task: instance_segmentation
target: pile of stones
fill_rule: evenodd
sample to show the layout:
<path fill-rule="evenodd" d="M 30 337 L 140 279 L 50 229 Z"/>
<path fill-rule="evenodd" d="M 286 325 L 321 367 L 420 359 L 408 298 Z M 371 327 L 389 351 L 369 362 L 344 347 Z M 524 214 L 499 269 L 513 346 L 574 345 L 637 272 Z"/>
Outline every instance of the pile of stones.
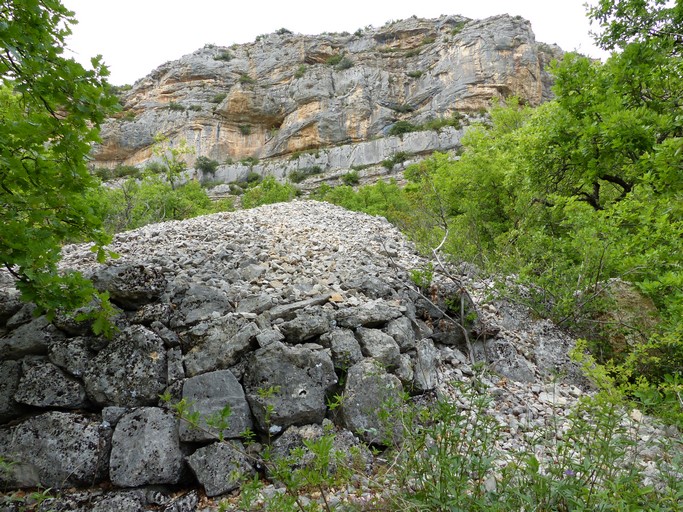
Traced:
<path fill-rule="evenodd" d="M 466 266 L 435 275 L 428 289 L 419 289 L 410 278 L 411 270 L 427 268 L 427 261 L 385 220 L 309 200 L 148 226 L 117 235 L 109 248 L 120 256 L 100 265 L 87 245 L 65 246 L 63 267 L 81 271 L 109 294 L 116 309 L 116 333 L 112 340 L 92 335 L 90 326 L 63 315 L 51 322 L 32 315 L 34 307 L 20 302 L 8 274 L 0 279 L 0 457 L 13 463 L 0 474 L 0 489 L 43 488 L 89 488 L 51 506 L 57 510 L 197 510 L 200 496 L 220 496 L 235 490 L 241 476 L 259 472 L 259 449 L 266 441 L 284 453 L 301 441 L 333 428 L 338 450 L 358 447 L 371 465 L 370 445 L 378 445 L 398 435 L 378 414 L 384 403 L 399 400 L 404 391 L 414 396 L 440 389 L 449 381 L 471 379 L 474 360 L 486 361 L 493 371 L 487 383 L 495 397 L 491 411 L 505 427 L 504 443 L 512 450 L 519 431 L 543 424 L 583 394 L 581 377 L 566 356 L 573 340 L 547 321 L 532 319 L 525 310 L 502 300 L 486 301 L 493 285 Z M 200 418 L 196 429 L 179 420 L 171 405 L 180 402 Z M 223 425 L 206 422 L 228 405 L 231 413 Z M 466 323 L 450 308 L 462 299 L 466 304 Z M 244 446 L 243 439 L 248 432 L 257 442 Z M 343 400 L 331 407 L 335 395 Z M 561 369 L 564 379 L 553 378 Z"/>

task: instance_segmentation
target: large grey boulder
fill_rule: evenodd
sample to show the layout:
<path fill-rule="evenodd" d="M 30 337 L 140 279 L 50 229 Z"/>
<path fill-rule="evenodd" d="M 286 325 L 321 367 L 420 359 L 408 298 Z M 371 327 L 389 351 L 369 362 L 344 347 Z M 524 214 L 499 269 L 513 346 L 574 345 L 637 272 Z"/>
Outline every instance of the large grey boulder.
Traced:
<path fill-rule="evenodd" d="M 3 327 L 7 321 L 21 309 L 24 304 L 20 299 L 20 296 L 18 292 L 3 291 L 0 295 L 0 327 Z"/>
<path fill-rule="evenodd" d="M 15 400 L 15 394 L 18 389 L 21 373 L 21 362 L 10 360 L 0 362 L 0 424 L 8 421 L 18 416 L 21 412 L 21 406 Z"/>
<path fill-rule="evenodd" d="M 291 320 L 284 323 L 279 326 L 280 330 L 285 336 L 287 341 L 291 343 L 302 343 L 307 341 L 326 332 L 330 329 L 330 319 L 327 313 L 319 308 L 315 309 L 311 309 L 301 313 Z"/>
<path fill-rule="evenodd" d="M 52 363 L 42 360 L 24 360 L 23 367 L 23 374 L 19 384 L 19 388 L 14 398 L 18 403 L 45 408 L 50 407 L 70 409 L 82 408 L 87 405 L 86 393 L 82 382 L 66 374 Z"/>
<path fill-rule="evenodd" d="M 20 326 L 8 333 L 6 337 L 0 338 L 0 360 L 15 359 L 19 359 L 27 355 L 43 355 L 48 352 L 48 348 L 55 340 L 65 338 L 62 334 L 42 316 Z"/>
<path fill-rule="evenodd" d="M 296 314 L 300 310 L 307 308 L 324 304 L 329 300 L 329 294 L 324 295 L 317 295 L 313 297 L 284 304 L 279 305 L 274 307 L 268 311 L 269 317 L 272 319 L 284 318 L 286 320 L 291 320 Z"/>
<path fill-rule="evenodd" d="M 187 457 L 187 461 L 190 467 L 195 474 L 199 482 L 204 488 L 207 496 L 212 497 L 227 493 L 239 487 L 244 478 L 255 473 L 254 467 L 245 453 L 245 447 L 238 441 L 227 441 L 214 443 L 196 450 L 191 456 Z"/>
<path fill-rule="evenodd" d="M 83 377 L 88 396 L 91 400 L 100 405 L 138 406 L 155 404 L 166 385 L 167 371 L 166 351 L 162 340 L 152 331 L 142 326 L 137 325 L 126 328 L 115 337 L 91 362 Z"/>
<path fill-rule="evenodd" d="M 348 329 L 335 329 L 321 337 L 321 342 L 329 345 L 331 352 L 333 361 L 336 369 L 345 370 L 362 360 L 363 356 L 360 345 L 353 332 Z"/>
<path fill-rule="evenodd" d="M 52 411 L 31 418 L 10 429 L 0 430 L 0 457 L 13 462 L 8 473 L 0 472 L 0 482 L 7 488 L 44 487 L 61 488 L 76 486 L 90 486 L 99 482 L 106 476 L 108 450 L 111 431 L 102 425 L 94 418 L 80 414 Z"/>
<path fill-rule="evenodd" d="M 140 306 L 157 300 L 166 287 L 167 282 L 161 271 L 144 264 L 122 263 L 100 268 L 92 276 L 93 283 L 99 290 L 109 292 L 111 301 L 124 309 L 135 310 Z"/>
<path fill-rule="evenodd" d="M 391 415 L 401 406 L 403 389 L 399 378 L 386 372 L 383 365 L 372 359 L 366 359 L 349 369 L 341 407 L 341 418 L 343 426 L 357 435 L 367 443 L 380 444 L 388 444 L 400 440 L 401 430 L 401 424 Z"/>
<path fill-rule="evenodd" d="M 188 402 L 190 413 L 198 412 L 200 416 L 199 428 L 192 428 L 185 422 L 180 423 L 180 437 L 182 441 L 187 442 L 205 441 L 218 439 L 219 433 L 224 439 L 237 438 L 248 429 L 252 428 L 251 412 L 241 385 L 230 370 L 221 370 L 208 373 L 187 379 L 183 384 L 182 398 Z M 225 406 L 229 406 L 231 413 L 227 420 L 229 426 L 220 432 L 214 427 L 207 425 L 206 420 L 219 413 Z"/>
<path fill-rule="evenodd" d="M 417 342 L 414 369 L 413 391 L 421 393 L 434 389 L 439 382 L 438 367 L 440 360 L 440 355 L 432 340 L 424 339 Z"/>
<path fill-rule="evenodd" d="M 254 322 L 248 322 L 241 318 L 227 315 L 208 322 L 204 322 L 192 328 L 188 334 L 193 346 L 184 356 L 184 364 L 187 375 L 191 377 L 207 372 L 231 367 L 250 351 L 260 330 Z"/>
<path fill-rule="evenodd" d="M 380 299 L 369 301 L 358 306 L 341 309 L 336 313 L 335 318 L 337 323 L 340 327 L 355 328 L 362 326 L 367 327 L 379 327 L 396 318 L 403 314 L 399 305 L 390 303 Z"/>
<path fill-rule="evenodd" d="M 79 336 L 78 337 L 59 339 L 52 343 L 48 349 L 48 356 L 50 361 L 63 370 L 76 377 L 82 377 L 96 353 L 89 348 L 92 344 L 92 340 Z"/>
<path fill-rule="evenodd" d="M 372 358 L 383 365 L 388 370 L 395 370 L 400 364 L 400 349 L 394 338 L 378 329 L 361 328 L 356 329 L 356 333 L 364 356 Z"/>
<path fill-rule="evenodd" d="M 388 322 L 384 330 L 386 333 L 393 337 L 399 346 L 401 352 L 405 352 L 414 348 L 416 339 L 412 321 L 407 316 L 402 316 Z"/>
<path fill-rule="evenodd" d="M 215 317 L 224 315 L 229 312 L 233 311 L 234 307 L 230 300 L 230 297 L 222 290 L 210 286 L 194 283 L 184 293 L 180 292 L 173 299 L 173 303 L 176 305 L 170 320 L 170 328 L 184 328 Z"/>
<path fill-rule="evenodd" d="M 276 433 L 289 426 L 321 422 L 326 412 L 325 395 L 337 381 L 332 361 L 327 352 L 300 346 L 291 347 L 275 342 L 252 353 L 248 360 L 244 380 L 244 388 L 258 429 L 264 432 Z"/>
<path fill-rule="evenodd" d="M 161 409 L 153 407 L 143 407 L 124 415 L 117 424 L 113 434 L 110 461 L 110 478 L 113 484 L 122 487 L 135 487 L 148 484 L 174 484 L 179 481 L 183 468 L 183 455 L 180 448 L 177 423 L 174 417 Z"/>

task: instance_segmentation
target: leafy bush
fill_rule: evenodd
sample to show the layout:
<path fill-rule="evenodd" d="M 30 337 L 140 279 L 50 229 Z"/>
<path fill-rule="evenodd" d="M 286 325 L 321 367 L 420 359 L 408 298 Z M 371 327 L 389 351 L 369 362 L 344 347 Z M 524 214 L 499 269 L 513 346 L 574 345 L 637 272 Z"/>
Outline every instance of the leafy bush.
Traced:
<path fill-rule="evenodd" d="M 419 131 L 419 127 L 407 121 L 402 120 L 398 121 L 392 125 L 388 132 L 388 134 L 392 136 L 399 135 L 416 131 Z"/>
<path fill-rule="evenodd" d="M 202 171 L 204 173 L 210 174 L 214 174 L 220 165 L 218 161 L 214 160 L 202 155 L 197 158 L 194 165 L 195 169 Z"/>
<path fill-rule="evenodd" d="M 352 170 L 341 176 L 341 180 L 344 185 L 351 186 L 357 185 L 359 183 L 360 179 L 358 172 L 356 170 Z"/>
<path fill-rule="evenodd" d="M 343 70 L 351 68 L 354 64 L 352 60 L 346 57 L 343 57 L 335 66 L 336 71 L 337 70 Z"/>
<path fill-rule="evenodd" d="M 281 35 L 289 35 L 293 34 L 293 32 L 285 28 L 281 28 L 276 31 L 276 34 Z"/>
<path fill-rule="evenodd" d="M 141 170 L 135 166 L 127 165 L 117 165 L 112 171 L 112 178 L 135 177 L 139 177 L 141 174 Z"/>
<path fill-rule="evenodd" d="M 174 188 L 162 176 L 150 175 L 141 180 L 129 179 L 117 188 L 102 187 L 91 198 L 96 207 L 97 214 L 104 219 L 104 226 L 113 233 L 137 228 L 148 224 L 172 220 L 179 220 L 223 210 L 230 207 L 228 203 L 213 204 L 199 183 L 192 181 Z"/>
<path fill-rule="evenodd" d="M 197 104 L 193 104 L 188 107 L 188 110 L 195 111 L 202 111 L 202 106 Z"/>
<path fill-rule="evenodd" d="M 411 78 L 421 78 L 419 77 L 423 76 L 424 72 L 420 70 L 415 70 L 417 71 L 410 71 L 406 73 L 407 76 Z"/>
<path fill-rule="evenodd" d="M 451 29 L 450 34 L 454 36 L 459 34 L 464 28 L 467 23 L 468 22 L 462 21 L 460 21 Z"/>
<path fill-rule="evenodd" d="M 223 61 L 224 61 L 228 62 L 234 58 L 234 57 L 231 52 L 227 51 L 222 51 L 222 52 L 214 56 L 214 60 Z"/>
<path fill-rule="evenodd" d="M 306 65 L 302 64 L 297 69 L 294 75 L 295 78 L 301 78 L 304 76 L 307 69 Z"/>
<path fill-rule="evenodd" d="M 185 107 L 180 103 L 172 101 L 168 104 L 167 108 L 172 111 L 185 111 Z"/>
<path fill-rule="evenodd" d="M 220 94 L 216 94 L 211 100 L 212 104 L 213 103 L 219 104 L 220 103 L 227 97 L 227 93 L 218 93 Z"/>
<path fill-rule="evenodd" d="M 254 172 L 250 172 L 247 176 L 246 178 L 246 182 L 251 185 L 253 185 L 258 183 L 262 181 L 263 177 L 258 173 Z"/>
<path fill-rule="evenodd" d="M 253 208 L 261 205 L 282 202 L 289 202 L 297 196 L 297 189 L 290 184 L 285 184 L 278 182 L 273 176 L 267 176 L 261 183 L 254 187 L 247 190 L 242 197 L 242 204 L 244 208 Z"/>
<path fill-rule="evenodd" d="M 405 162 L 411 156 L 405 152 L 396 152 L 391 158 L 387 159 L 382 162 L 382 166 L 388 169 L 388 170 L 392 170 L 397 164 Z"/>
<path fill-rule="evenodd" d="M 239 78 L 238 80 L 240 84 L 255 84 L 256 80 L 245 73 L 242 73 Z"/>
<path fill-rule="evenodd" d="M 258 158 L 253 156 L 249 156 L 244 158 L 240 160 L 241 165 L 246 165 L 252 167 L 260 162 Z"/>
<path fill-rule="evenodd" d="M 251 125 L 245 124 L 241 124 L 237 126 L 239 130 L 242 135 L 246 136 L 250 135 L 252 131 L 251 129 Z"/>
<path fill-rule="evenodd" d="M 434 119 L 426 122 L 421 127 L 426 130 L 433 130 L 437 131 L 446 126 L 452 127 L 459 130 L 462 126 L 463 115 L 455 111 L 450 117 Z"/>
<path fill-rule="evenodd" d="M 334 66 L 338 65 L 342 60 L 345 56 L 341 53 L 330 56 L 330 57 L 327 58 L 325 62 L 327 65 Z"/>
<path fill-rule="evenodd" d="M 322 173 L 322 168 L 317 165 L 306 167 L 297 170 L 291 171 L 288 175 L 288 179 L 293 183 L 299 183 L 301 182 L 310 176 Z"/>

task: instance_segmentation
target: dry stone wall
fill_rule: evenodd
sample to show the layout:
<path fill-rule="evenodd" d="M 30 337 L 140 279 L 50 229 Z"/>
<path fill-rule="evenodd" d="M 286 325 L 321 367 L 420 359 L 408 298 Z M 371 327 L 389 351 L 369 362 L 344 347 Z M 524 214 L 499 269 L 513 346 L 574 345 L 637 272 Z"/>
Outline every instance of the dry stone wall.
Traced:
<path fill-rule="evenodd" d="M 275 450 L 285 450 L 330 428 L 343 449 L 400 439 L 400 428 L 382 422 L 378 411 L 387 400 L 397 400 L 404 390 L 413 395 L 439 389 L 448 379 L 468 380 L 473 371 L 460 330 L 444 317 L 447 299 L 458 295 L 458 285 L 440 274 L 434 278 L 430 303 L 409 280 L 409 270 L 426 264 L 399 232 L 384 219 L 348 211 L 325 203 L 297 201 L 149 226 L 117 235 L 110 247 L 121 257 L 100 266 L 86 245 L 66 246 L 62 265 L 82 271 L 110 293 L 117 310 L 118 333 L 109 341 L 62 317 L 50 324 L 44 317 L 32 318 L 30 305 L 19 303 L 8 274 L 0 275 L 0 457 L 15 463 L 0 476 L 2 489 L 90 487 L 109 481 L 114 491 L 90 490 L 87 504 L 83 494 L 72 493 L 52 506 L 60 510 L 91 510 L 94 502 L 100 510 L 137 510 L 153 506 L 160 510 L 197 510 L 199 486 L 212 497 L 235 489 L 234 471 L 247 475 L 259 469 L 257 449 L 243 445 L 243 433 L 250 428 L 262 442 L 272 441 Z M 496 397 L 491 412 L 505 427 L 504 442 L 514 448 L 518 431 L 544 423 L 562 405 L 572 404 L 583 392 L 566 355 L 572 340 L 548 322 L 531 319 L 524 311 L 502 301 L 485 302 L 492 283 L 465 267 L 452 270 L 470 291 L 478 319 L 468 327 L 475 356 L 494 366 L 497 375 L 486 382 Z M 176 403 L 183 398 L 200 417 L 200 429 L 188 429 L 158 396 L 168 392 Z M 220 431 L 205 422 L 227 404 L 231 408 L 229 423 Z M 330 397 L 344 396 L 340 408 L 330 411 Z M 567 375 L 565 381 L 550 383 L 558 368 Z M 228 443 L 215 443 L 219 433 Z M 181 497 L 171 491 L 182 487 Z"/>

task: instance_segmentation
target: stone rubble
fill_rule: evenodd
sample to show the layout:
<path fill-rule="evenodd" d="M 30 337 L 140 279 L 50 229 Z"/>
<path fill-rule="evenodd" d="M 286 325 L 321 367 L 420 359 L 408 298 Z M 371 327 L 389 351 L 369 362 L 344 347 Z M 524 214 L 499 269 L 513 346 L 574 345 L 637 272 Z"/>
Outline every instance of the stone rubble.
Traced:
<path fill-rule="evenodd" d="M 378 412 L 387 400 L 398 403 L 404 390 L 417 399 L 423 394 L 443 395 L 466 409 L 470 406 L 449 382 L 471 384 L 478 369 L 472 366 L 463 334 L 467 331 L 476 359 L 489 364 L 482 382 L 493 398 L 488 411 L 502 427 L 500 448 L 512 452 L 524 446 L 532 430 L 558 423 L 557 437 L 562 437 L 565 414 L 590 389 L 567 355 L 574 341 L 548 321 L 535 319 L 520 307 L 501 299 L 487 299 L 494 282 L 479 277 L 467 267 L 450 270 L 462 283 L 436 272 L 428 301 L 411 281 L 409 270 L 425 268 L 427 263 L 394 227 L 383 219 L 312 201 L 297 201 L 145 227 L 117 235 L 109 248 L 121 256 L 100 266 L 86 245 L 65 246 L 62 267 L 80 270 L 112 294 L 112 302 L 122 310 L 116 320 L 119 332 L 108 341 L 71 327 L 64 329 L 23 313 L 6 273 L 0 276 L 0 456 L 16 463 L 0 475 L 2 489 L 90 487 L 99 484 L 114 486 L 110 491 L 90 490 L 90 509 L 82 492 L 71 491 L 44 503 L 52 510 L 212 510 L 216 503 L 197 499 L 205 494 L 219 498 L 237 488 L 230 470 L 248 475 L 259 469 L 260 443 L 273 442 L 274 449 L 285 451 L 327 429 L 348 447 L 398 440 L 401 431 L 382 422 Z M 476 313 L 476 322 L 457 329 L 446 319 L 460 314 L 449 310 L 445 299 L 457 296 L 461 283 L 469 291 L 468 310 Z M 201 414 L 200 428 L 192 430 L 173 416 L 163 392 Z M 228 405 L 232 408 L 227 427 L 220 433 L 230 444 L 215 443 L 217 432 L 205 419 Z M 659 431 L 645 418 L 625 418 L 640 425 L 641 439 L 657 437 Z M 257 442 L 247 448 L 239 443 L 246 429 L 252 429 Z M 359 492 L 376 492 L 359 480 Z M 342 493 L 335 500 L 357 499 Z"/>

